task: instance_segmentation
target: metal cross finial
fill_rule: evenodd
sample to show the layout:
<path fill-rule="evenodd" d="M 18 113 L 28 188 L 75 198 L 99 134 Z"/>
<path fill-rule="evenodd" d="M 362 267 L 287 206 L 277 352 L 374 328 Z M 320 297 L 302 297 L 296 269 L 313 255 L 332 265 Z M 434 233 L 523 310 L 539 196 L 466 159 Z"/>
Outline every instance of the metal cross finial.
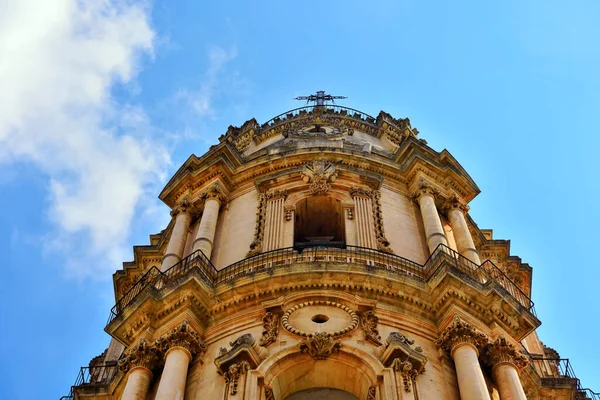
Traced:
<path fill-rule="evenodd" d="M 333 96 L 325 93 L 325 91 L 317 91 L 317 93 L 312 95 L 306 96 L 299 96 L 294 99 L 297 100 L 306 100 L 308 104 L 308 102 L 315 102 L 317 106 L 321 106 L 325 104 L 326 101 L 334 102 L 334 99 L 344 99 L 348 97 L 344 96 Z"/>

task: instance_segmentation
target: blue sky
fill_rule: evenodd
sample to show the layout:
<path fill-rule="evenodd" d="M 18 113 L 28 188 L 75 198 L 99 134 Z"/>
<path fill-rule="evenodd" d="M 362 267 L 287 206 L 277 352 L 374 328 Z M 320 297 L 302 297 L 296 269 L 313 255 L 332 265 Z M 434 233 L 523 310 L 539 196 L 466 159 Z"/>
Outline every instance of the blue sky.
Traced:
<path fill-rule="evenodd" d="M 87 0 L 0 0 L 0 241 L 5 261 L 0 283 L 2 322 L 0 346 L 0 398 L 17 399 L 57 398 L 68 391 L 80 367 L 104 350 L 110 338 L 102 331 L 113 301 L 111 273 L 132 257 L 131 245 L 148 243 L 148 234 L 162 230 L 169 221 L 168 209 L 156 199 L 160 189 L 190 153 L 203 154 L 231 124 L 238 126 L 254 116 L 261 123 L 280 113 L 302 105 L 291 98 L 321 90 L 349 97 L 339 103 L 375 115 L 382 109 L 398 118 L 406 116 L 435 150 L 449 149 L 483 190 L 471 204 L 471 214 L 481 228 L 492 228 L 496 238 L 511 239 L 512 252 L 534 267 L 533 298 L 543 326 L 538 330 L 542 340 L 571 361 L 584 386 L 600 391 L 597 363 L 600 353 L 596 338 L 600 319 L 598 288 L 600 261 L 595 255 L 600 221 L 598 179 L 599 166 L 597 117 L 600 106 L 600 5 L 595 1 L 418 2 L 410 1 L 251 2 L 194 2 Z"/>

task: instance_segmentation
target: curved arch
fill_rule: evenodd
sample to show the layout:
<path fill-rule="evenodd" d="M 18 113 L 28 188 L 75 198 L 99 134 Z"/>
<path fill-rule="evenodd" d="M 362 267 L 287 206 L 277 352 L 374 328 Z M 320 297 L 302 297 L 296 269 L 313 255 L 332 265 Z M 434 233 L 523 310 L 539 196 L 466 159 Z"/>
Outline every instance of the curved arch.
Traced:
<path fill-rule="evenodd" d="M 360 349 L 342 345 L 340 351 L 323 360 L 316 360 L 304 353 L 300 352 L 299 347 L 291 347 L 283 350 L 269 357 L 258 366 L 257 371 L 263 378 L 265 386 L 272 389 L 276 399 L 285 399 L 293 393 L 312 388 L 331 388 L 348 392 L 356 396 L 360 399 L 366 398 L 370 387 L 377 385 L 377 379 L 384 367 L 375 356 Z"/>

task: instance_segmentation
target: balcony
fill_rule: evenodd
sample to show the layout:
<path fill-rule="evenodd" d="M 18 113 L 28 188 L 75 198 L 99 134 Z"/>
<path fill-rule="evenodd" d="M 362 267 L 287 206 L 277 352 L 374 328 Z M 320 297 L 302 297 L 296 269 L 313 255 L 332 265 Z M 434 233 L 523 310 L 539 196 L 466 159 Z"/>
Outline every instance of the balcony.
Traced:
<path fill-rule="evenodd" d="M 541 358 L 533 355 L 529 355 L 530 359 L 530 366 L 540 378 L 542 387 L 551 388 L 570 387 L 575 390 L 575 400 L 600 400 L 600 393 L 597 393 L 588 388 L 583 388 L 579 379 L 577 378 L 569 359 L 563 358 Z"/>
<path fill-rule="evenodd" d="M 117 361 L 114 361 L 87 367 L 81 367 L 74 384 L 71 388 L 69 394 L 60 398 L 60 400 L 73 400 L 78 398 L 82 395 L 89 394 L 95 394 L 110 393 L 111 391 L 109 387 L 113 381 L 119 370 Z"/>
<path fill-rule="evenodd" d="M 496 284 L 496 288 L 503 296 L 513 300 L 517 307 L 535 316 L 534 302 L 490 260 L 478 265 L 448 247 L 440 245 L 423 265 L 399 256 L 372 249 L 345 245 L 330 245 L 304 248 L 284 248 L 259 254 L 237 262 L 221 270 L 217 270 L 205 256 L 199 251 L 193 253 L 163 273 L 157 267 L 153 267 L 145 273 L 127 293 L 121 298 L 111 310 L 107 325 L 123 314 L 143 291 L 154 289 L 173 288 L 192 271 L 210 288 L 214 289 L 222 285 L 233 285 L 238 279 L 263 273 L 272 275 L 281 270 L 292 269 L 299 266 L 308 266 L 310 271 L 326 270 L 329 265 L 346 265 L 359 266 L 369 272 L 383 272 L 392 278 L 401 277 L 425 284 L 443 270 L 450 271 L 462 281 L 477 285 Z"/>

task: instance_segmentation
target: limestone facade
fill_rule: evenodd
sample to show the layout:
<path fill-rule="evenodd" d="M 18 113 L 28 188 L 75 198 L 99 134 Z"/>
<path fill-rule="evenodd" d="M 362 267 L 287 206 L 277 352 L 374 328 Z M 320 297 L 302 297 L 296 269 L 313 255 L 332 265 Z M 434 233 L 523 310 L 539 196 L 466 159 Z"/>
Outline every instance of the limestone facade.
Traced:
<path fill-rule="evenodd" d="M 467 204 L 480 192 L 474 181 L 447 151 L 438 152 L 430 148 L 407 119 L 395 119 L 383 111 L 375 118 L 355 110 L 337 106 L 310 106 L 284 114 L 261 125 L 253 118 L 238 128 L 232 126 L 202 158 L 193 156 L 176 172 L 159 196 L 172 210 L 172 221 L 161 233 L 150 236 L 150 245 L 134 247 L 135 259 L 114 274 L 115 302 L 106 330 L 113 338 L 109 349 L 89 365 L 89 382 L 72 388 L 71 398 L 156 400 L 177 399 L 267 400 L 338 399 L 383 400 L 400 399 L 521 399 L 572 398 L 581 394 L 575 378 L 561 377 L 559 357 L 549 357 L 535 331 L 540 324 L 531 301 L 531 268 L 509 252 L 508 242 L 494 239 L 490 230 L 481 230 L 469 216 Z M 561 382 L 550 387 L 549 377 Z"/>

